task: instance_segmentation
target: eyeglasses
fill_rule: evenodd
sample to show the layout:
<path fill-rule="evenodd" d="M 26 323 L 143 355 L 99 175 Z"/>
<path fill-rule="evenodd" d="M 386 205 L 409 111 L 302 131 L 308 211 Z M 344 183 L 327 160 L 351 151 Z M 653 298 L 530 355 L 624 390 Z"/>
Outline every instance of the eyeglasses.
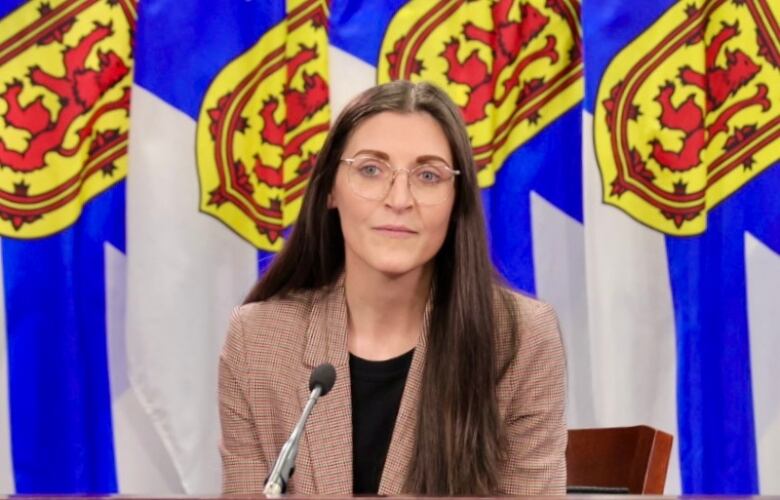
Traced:
<path fill-rule="evenodd" d="M 400 172 L 407 172 L 407 184 L 413 197 L 418 204 L 425 205 L 435 205 L 443 202 L 453 195 L 453 178 L 461 172 L 454 170 L 442 161 L 434 160 L 419 164 L 410 169 L 392 167 L 387 161 L 368 155 L 360 155 L 353 158 L 344 158 L 340 160 L 348 165 L 348 182 L 353 192 L 359 196 L 372 200 L 383 200 L 388 194 L 395 179 Z"/>

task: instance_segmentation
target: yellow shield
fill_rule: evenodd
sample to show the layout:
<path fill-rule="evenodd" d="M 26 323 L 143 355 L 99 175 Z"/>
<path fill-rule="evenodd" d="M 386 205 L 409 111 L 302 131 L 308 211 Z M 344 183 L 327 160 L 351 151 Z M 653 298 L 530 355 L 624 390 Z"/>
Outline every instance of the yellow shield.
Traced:
<path fill-rule="evenodd" d="M 197 160 L 201 186 L 200 209 L 216 217 L 260 250 L 278 251 L 282 244 L 282 231 L 296 220 L 309 176 L 329 128 L 330 111 L 328 103 L 327 67 L 327 34 L 328 4 L 323 1 L 290 1 L 286 19 L 264 34 L 253 47 L 224 67 L 211 84 L 201 105 L 197 134 Z"/>
<path fill-rule="evenodd" d="M 64 229 L 75 221 L 87 201 L 124 178 L 127 170 L 127 150 L 129 95 L 132 78 L 131 37 L 135 27 L 136 0 L 55 0 L 46 3 L 28 2 L 0 21 L 0 74 L 4 75 L 0 92 L 0 235 L 17 238 L 33 238 L 46 236 Z"/>
<path fill-rule="evenodd" d="M 604 201 L 620 208 L 644 224 L 671 235 L 695 235 L 707 230 L 707 212 L 779 159 L 780 110 L 780 3 L 762 1 L 699 0 L 694 2 L 679 2 L 614 58 L 605 73 L 599 88 L 594 120 L 594 133 L 597 157 L 602 176 Z"/>

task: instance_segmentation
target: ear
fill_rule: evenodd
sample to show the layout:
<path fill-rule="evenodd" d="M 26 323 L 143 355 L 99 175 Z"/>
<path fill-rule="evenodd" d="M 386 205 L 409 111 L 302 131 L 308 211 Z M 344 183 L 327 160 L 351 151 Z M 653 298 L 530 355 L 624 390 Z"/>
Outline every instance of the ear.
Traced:
<path fill-rule="evenodd" d="M 327 199 L 327 208 L 329 209 L 333 209 L 337 207 L 334 196 L 333 196 L 332 192 L 328 194 Z"/>

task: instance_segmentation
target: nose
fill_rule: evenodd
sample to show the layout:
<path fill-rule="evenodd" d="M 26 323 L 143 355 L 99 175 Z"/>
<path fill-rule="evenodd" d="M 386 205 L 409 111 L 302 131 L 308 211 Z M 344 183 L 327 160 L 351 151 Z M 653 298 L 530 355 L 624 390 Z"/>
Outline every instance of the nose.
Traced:
<path fill-rule="evenodd" d="M 414 199 L 410 189 L 409 176 L 409 172 L 405 170 L 397 170 L 394 175 L 390 185 L 389 191 L 385 199 L 386 206 L 395 210 L 402 210 L 411 207 L 414 203 Z M 402 173 L 404 177 L 402 179 Z"/>

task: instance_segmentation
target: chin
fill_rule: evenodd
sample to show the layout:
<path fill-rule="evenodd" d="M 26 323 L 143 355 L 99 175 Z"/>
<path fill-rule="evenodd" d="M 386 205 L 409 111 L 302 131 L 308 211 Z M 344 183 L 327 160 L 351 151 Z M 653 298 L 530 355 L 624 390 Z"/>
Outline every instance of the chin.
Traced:
<path fill-rule="evenodd" d="M 371 267 L 388 277 L 394 278 L 399 277 L 418 270 L 424 267 L 425 263 L 411 262 L 407 260 L 391 261 L 386 260 L 382 262 L 374 262 Z"/>
<path fill-rule="evenodd" d="M 355 270 L 359 270 L 379 273 L 390 279 L 399 278 L 410 273 L 420 272 L 430 264 L 432 259 L 426 259 L 424 254 L 405 248 L 398 249 L 390 248 L 386 245 L 383 247 L 379 246 L 357 249 L 346 248 L 346 262 L 352 261 Z"/>
<path fill-rule="evenodd" d="M 428 269 L 433 267 L 433 261 L 427 261 L 425 262 L 420 262 L 392 265 L 394 266 L 388 265 L 381 269 L 382 273 L 389 277 L 398 278 L 412 274 L 422 275 L 425 274 Z"/>
<path fill-rule="evenodd" d="M 398 278 L 402 276 L 406 275 L 419 269 L 421 266 L 415 266 L 389 265 L 375 268 L 380 272 L 389 278 Z"/>

